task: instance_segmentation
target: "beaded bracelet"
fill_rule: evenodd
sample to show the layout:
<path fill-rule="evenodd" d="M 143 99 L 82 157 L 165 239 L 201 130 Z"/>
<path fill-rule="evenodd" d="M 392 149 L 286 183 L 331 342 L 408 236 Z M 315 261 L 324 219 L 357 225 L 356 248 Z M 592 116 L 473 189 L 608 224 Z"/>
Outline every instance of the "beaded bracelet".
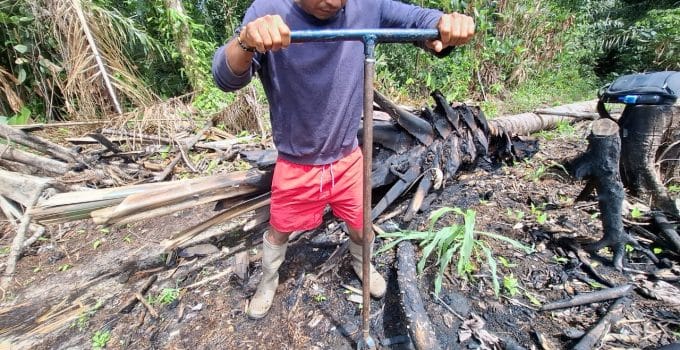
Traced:
<path fill-rule="evenodd" d="M 254 47 L 249 47 L 247 46 L 241 41 L 240 36 L 237 36 L 237 42 L 241 49 L 245 51 L 250 53 L 254 53 L 256 50 L 256 48 Z"/>

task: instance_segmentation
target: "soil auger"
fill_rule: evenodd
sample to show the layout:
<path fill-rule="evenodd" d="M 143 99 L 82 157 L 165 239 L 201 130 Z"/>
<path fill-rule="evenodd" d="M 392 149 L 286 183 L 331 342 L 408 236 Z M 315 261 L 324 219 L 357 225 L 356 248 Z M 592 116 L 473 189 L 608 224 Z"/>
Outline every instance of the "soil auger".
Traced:
<path fill-rule="evenodd" d="M 362 147 L 363 159 L 363 230 L 362 253 L 363 261 L 362 276 L 370 276 L 370 246 L 373 240 L 371 213 L 371 193 L 372 189 L 371 178 L 373 131 L 373 111 L 375 63 L 375 46 L 379 43 L 404 43 L 436 39 L 440 36 L 438 30 L 434 29 L 350 29 L 346 30 L 317 30 L 291 31 L 291 43 L 345 41 L 361 41 L 364 46 L 364 84 L 363 107 L 363 143 Z M 376 349 L 375 341 L 370 335 L 370 278 L 363 278 L 362 338 L 357 345 L 357 349 Z"/>

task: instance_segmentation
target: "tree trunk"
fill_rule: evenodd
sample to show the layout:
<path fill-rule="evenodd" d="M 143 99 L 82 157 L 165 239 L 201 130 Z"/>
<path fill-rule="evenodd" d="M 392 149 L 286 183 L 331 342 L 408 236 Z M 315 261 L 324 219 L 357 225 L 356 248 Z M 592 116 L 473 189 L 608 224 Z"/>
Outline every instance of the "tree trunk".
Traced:
<path fill-rule="evenodd" d="M 671 106 L 633 105 L 626 107 L 619 121 L 622 144 L 621 174 L 624 185 L 635 196 L 645 200 L 651 200 L 652 206 L 676 216 L 680 215 L 675 203 L 670 197 L 661 179 L 659 169 L 656 162 L 657 155 L 664 139 L 668 138 L 668 134 L 674 134 L 676 140 L 670 141 L 665 149 L 664 159 L 668 159 L 672 155 L 677 156 L 677 130 L 673 130 L 670 126 L 677 123 L 677 115 Z M 666 165 L 667 173 L 669 165 L 678 161 L 670 159 Z"/>
<path fill-rule="evenodd" d="M 197 57 L 191 44 L 191 40 L 192 36 L 188 21 L 190 18 L 186 13 L 183 7 L 181 0 L 164 0 L 169 21 L 173 30 L 173 34 L 175 42 L 180 53 L 184 68 L 184 71 L 190 83 L 194 90 L 201 90 L 203 84 L 199 73 L 197 69 Z"/>

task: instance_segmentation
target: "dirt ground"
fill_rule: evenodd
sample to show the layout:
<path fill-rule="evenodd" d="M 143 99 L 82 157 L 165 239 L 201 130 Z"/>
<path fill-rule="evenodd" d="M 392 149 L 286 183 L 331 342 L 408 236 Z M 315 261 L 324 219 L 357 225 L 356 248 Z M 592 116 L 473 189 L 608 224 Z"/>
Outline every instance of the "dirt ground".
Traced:
<path fill-rule="evenodd" d="M 280 284 L 272 309 L 263 320 L 249 320 L 244 312 L 259 280 L 260 269 L 257 244 L 242 245 L 233 233 L 206 241 L 222 251 L 199 257 L 170 257 L 162 254 L 161 240 L 214 214 L 212 206 L 205 206 L 123 227 L 102 228 L 86 221 L 49 227 L 47 238 L 34 244 L 20 261 L 15 282 L 4 294 L 0 308 L 0 349 L 88 349 L 103 345 L 111 349 L 355 349 L 361 336 L 361 305 L 348 300 L 351 287 L 361 288 L 346 256 L 328 272 L 318 276 L 319 269 L 343 240 L 332 220 L 316 231 L 303 233 L 290 247 L 280 273 Z M 586 273 L 577 259 L 555 244 L 558 238 L 592 241 L 602 236 L 596 201 L 573 203 L 585 184 L 546 171 L 552 164 L 584 150 L 588 123 L 582 122 L 573 131 L 544 133 L 539 139 L 539 152 L 525 161 L 488 170 L 478 168 L 461 172 L 455 181 L 448 183 L 426 213 L 419 214 L 415 228 L 424 231 L 429 211 L 446 206 L 476 210 L 476 230 L 500 234 L 534 247 L 534 253 L 526 254 L 502 242 L 481 236 L 496 257 L 501 289 L 499 296 L 494 295 L 489 267 L 485 260 L 475 260 L 466 279 L 456 274 L 455 267 L 446 271 L 440 296 L 433 296 L 435 266 L 425 267 L 418 286 L 443 349 L 476 349 L 491 345 L 474 336 L 462 342 L 464 324 L 477 315 L 486 324 L 478 327 L 509 343 L 529 349 L 560 349 L 572 347 L 582 332 L 590 330 L 607 312 L 612 300 L 550 311 L 538 311 L 541 305 L 605 287 Z M 625 274 L 612 269 L 606 250 L 602 259 L 591 257 L 598 272 L 619 285 L 630 283 L 635 285 L 622 319 L 615 323 L 597 347 L 604 349 L 651 349 L 680 340 L 680 324 L 677 257 L 658 249 L 658 256 L 668 258 L 675 267 L 664 270 L 677 280 L 665 286 L 671 296 L 654 298 L 640 292 L 652 282 L 646 273 L 657 269 L 640 252 L 628 252 Z M 394 250 L 378 255 L 374 261 L 389 283 L 386 297 L 371 302 L 371 333 L 381 349 L 413 349 L 401 304 Z M 158 315 L 138 303 L 128 314 L 118 312 L 153 275 L 158 277 L 143 298 Z M 13 234 L 6 226 L 0 241 L 0 254 L 6 257 Z M 628 226 L 648 227 L 644 212 L 642 217 L 627 217 Z M 242 259 L 250 262 L 244 280 L 234 272 Z M 398 216 L 381 224 L 385 230 L 393 229 L 400 224 Z M 449 214 L 437 223 L 438 227 L 455 223 L 456 217 Z M 256 243 L 262 232 L 254 232 L 247 237 Z M 215 276 L 219 277 L 197 286 L 189 285 Z M 376 249 L 387 242 L 378 238 Z M 637 236 L 643 244 L 650 240 Z M 235 250 L 247 254 L 230 254 Z M 406 198 L 397 205 L 406 205 Z"/>

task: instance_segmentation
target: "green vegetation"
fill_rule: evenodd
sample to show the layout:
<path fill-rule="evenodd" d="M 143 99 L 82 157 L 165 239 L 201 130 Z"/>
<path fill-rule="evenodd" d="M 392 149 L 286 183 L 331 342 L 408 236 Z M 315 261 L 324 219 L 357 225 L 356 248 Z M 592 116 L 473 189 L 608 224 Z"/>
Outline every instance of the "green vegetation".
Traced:
<path fill-rule="evenodd" d="M 408 45 L 378 45 L 376 83 L 392 97 L 423 103 L 432 89 L 439 88 L 450 101 L 478 101 L 489 116 L 524 111 L 545 104 L 556 104 L 595 97 L 595 89 L 619 74 L 643 70 L 679 69 L 680 10 L 676 0 L 643 1 L 623 0 L 466 0 L 403 0 L 417 5 L 449 11 L 459 11 L 474 16 L 478 33 L 472 43 L 456 49 L 449 57 L 438 58 Z M 211 57 L 217 47 L 232 36 L 251 0 L 229 0 L 181 1 L 177 7 L 164 0 L 137 1 L 86 0 L 80 3 L 89 27 L 105 61 L 123 111 L 134 111 L 177 96 L 187 96 L 199 118 L 217 112 L 238 101 L 236 94 L 224 94 L 214 86 L 210 73 Z M 88 47 L 72 2 L 63 0 L 40 2 L 0 0 L 0 40 L 4 43 L 0 57 L 0 123 L 21 124 L 33 121 L 105 117 L 112 111 L 111 99 L 105 94 L 90 94 L 101 89 L 101 72 L 77 64 L 72 58 L 85 55 L 92 59 L 92 53 L 81 48 Z M 255 102 L 263 102 L 262 87 L 255 83 Z"/>
<path fill-rule="evenodd" d="M 89 324 L 90 319 L 93 317 L 96 312 L 100 309 L 103 304 L 100 300 L 94 306 L 90 308 L 86 311 L 82 312 L 78 317 L 71 325 L 72 328 L 76 328 L 81 332 L 86 329 Z"/>
<path fill-rule="evenodd" d="M 519 222 L 523 219 L 525 214 L 524 211 L 520 210 L 514 210 L 510 208 L 507 208 L 507 217 L 514 221 Z"/>
<path fill-rule="evenodd" d="M 575 129 L 571 123 L 567 120 L 562 120 L 557 123 L 555 129 L 549 130 L 545 130 L 539 131 L 536 135 L 548 141 L 553 140 L 557 138 L 573 138 L 575 135 Z"/>
<path fill-rule="evenodd" d="M 504 290 L 510 297 L 514 297 L 515 295 L 519 294 L 519 282 L 516 277 L 512 274 L 503 277 L 503 286 Z"/>
<path fill-rule="evenodd" d="M 643 217 L 643 214 L 639 207 L 633 207 L 630 212 L 630 216 L 634 219 L 638 219 Z"/>
<path fill-rule="evenodd" d="M 377 253 L 391 249 L 404 240 L 410 240 L 417 241 L 422 248 L 422 256 L 417 265 L 418 272 L 422 273 L 430 256 L 435 253 L 434 266 L 438 267 L 434 282 L 435 293 L 439 295 L 444 274 L 451 263 L 455 259 L 456 272 L 460 277 L 469 278 L 473 272 L 481 270 L 485 264 L 490 272 L 494 292 L 497 296 L 501 290 L 497 270 L 497 263 L 492 251 L 487 242 L 482 238 L 489 238 L 508 243 L 516 249 L 531 253 L 533 249 L 524 245 L 517 241 L 503 236 L 487 232 L 478 231 L 474 230 L 476 212 L 469 209 L 465 211 L 459 208 L 444 207 L 432 212 L 429 217 L 430 223 L 427 231 L 401 231 L 379 235 L 385 239 L 392 239 L 394 240 L 384 245 Z M 436 223 L 447 213 L 455 213 L 457 218 L 462 219 L 463 223 L 457 223 L 435 230 Z"/>
<path fill-rule="evenodd" d="M 153 296 L 149 296 L 149 303 L 159 305 L 168 305 L 172 303 L 177 300 L 180 294 L 180 290 L 176 288 L 165 288 L 154 298 Z"/>
<path fill-rule="evenodd" d="M 538 223 L 542 225 L 543 224 L 547 221 L 548 217 L 547 213 L 543 210 L 545 206 L 546 205 L 536 206 L 532 203 L 531 206 L 531 213 L 534 217 L 537 222 Z"/>
<path fill-rule="evenodd" d="M 106 330 L 104 331 L 96 331 L 93 335 L 91 339 L 92 347 L 94 349 L 102 349 L 106 347 L 111 337 L 110 331 Z"/>

